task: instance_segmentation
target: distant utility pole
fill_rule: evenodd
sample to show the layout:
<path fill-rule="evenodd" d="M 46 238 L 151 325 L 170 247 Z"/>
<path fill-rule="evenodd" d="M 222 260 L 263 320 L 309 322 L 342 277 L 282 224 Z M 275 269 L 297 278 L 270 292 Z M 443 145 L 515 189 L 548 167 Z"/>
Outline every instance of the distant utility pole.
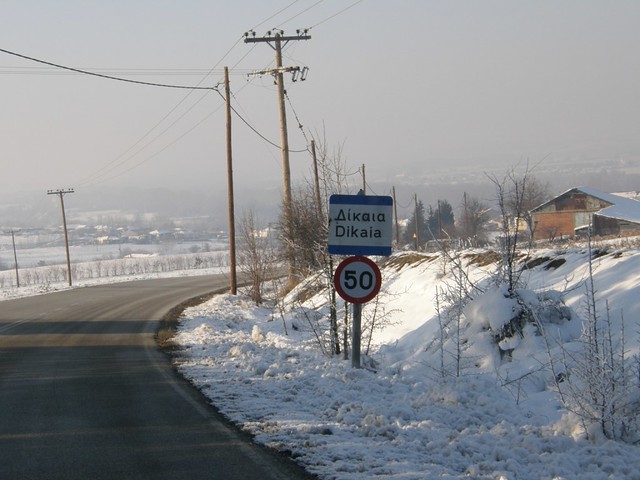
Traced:
<path fill-rule="evenodd" d="M 318 169 L 318 164 L 317 160 L 315 140 L 311 139 L 311 143 L 312 157 L 313 161 L 314 183 L 314 191 L 315 199 L 318 211 L 318 218 L 322 218 L 323 216 L 321 196 L 319 176 Z"/>
<path fill-rule="evenodd" d="M 296 81 L 299 74 L 301 81 L 305 80 L 307 69 L 298 67 L 282 67 L 282 48 L 291 41 L 308 40 L 312 37 L 307 35 L 308 29 L 297 30 L 297 36 L 284 36 L 283 30 L 268 31 L 265 37 L 255 37 L 255 32 L 251 31 L 245 33 L 244 43 L 267 43 L 275 52 L 275 68 L 253 73 L 259 75 L 269 74 L 275 76 L 278 94 L 281 134 L 281 146 L 284 192 L 283 196 L 285 229 L 289 230 L 292 212 L 292 200 L 288 137 L 285 102 L 285 91 L 283 73 L 292 72 L 292 80 Z M 293 277 L 293 260 L 291 256 L 291 246 L 288 246 L 289 260 L 289 279 Z"/>
<path fill-rule="evenodd" d="M 394 208 L 395 228 L 395 232 L 396 248 L 399 248 L 399 223 L 398 219 L 397 206 L 396 195 L 395 186 L 393 186 L 392 189 L 393 202 Z"/>
<path fill-rule="evenodd" d="M 224 71 L 225 93 L 226 99 L 226 133 L 227 155 L 227 174 L 228 196 L 229 247 L 230 262 L 230 294 L 237 295 L 236 256 L 235 220 L 234 209 L 234 188 L 233 179 L 232 156 L 231 114 L 230 91 L 228 67 L 224 66 Z"/>
<path fill-rule="evenodd" d="M 419 234 L 419 230 L 418 205 L 417 194 L 414 194 L 415 214 L 414 212 L 415 226 L 414 236 L 415 240 L 415 247 L 416 251 L 419 251 L 420 239 Z"/>
<path fill-rule="evenodd" d="M 14 261 L 16 278 L 16 285 L 18 289 L 20 287 L 19 276 L 19 271 L 17 255 L 16 248 L 14 231 L 12 229 L 11 231 L 12 241 L 14 257 Z"/>
<path fill-rule="evenodd" d="M 64 204 L 64 195 L 70 193 L 74 193 L 74 190 L 70 188 L 65 190 L 61 189 L 57 190 L 48 190 L 47 194 L 52 195 L 58 195 L 60 198 L 62 214 L 64 233 L 66 256 L 68 285 L 72 287 L 72 280 L 70 260 L 69 247 L 67 227 L 65 211 Z"/>

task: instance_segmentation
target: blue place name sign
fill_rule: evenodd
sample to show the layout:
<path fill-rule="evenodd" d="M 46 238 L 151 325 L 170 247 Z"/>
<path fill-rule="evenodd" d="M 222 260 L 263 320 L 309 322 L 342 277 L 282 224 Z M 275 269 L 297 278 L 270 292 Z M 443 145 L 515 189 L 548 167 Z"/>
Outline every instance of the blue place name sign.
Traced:
<path fill-rule="evenodd" d="M 353 195 L 343 195 L 337 194 L 331 196 L 329 200 L 329 217 L 328 250 L 329 254 L 348 255 L 367 255 L 386 256 L 391 255 L 393 212 L 393 199 L 389 196 Z"/>

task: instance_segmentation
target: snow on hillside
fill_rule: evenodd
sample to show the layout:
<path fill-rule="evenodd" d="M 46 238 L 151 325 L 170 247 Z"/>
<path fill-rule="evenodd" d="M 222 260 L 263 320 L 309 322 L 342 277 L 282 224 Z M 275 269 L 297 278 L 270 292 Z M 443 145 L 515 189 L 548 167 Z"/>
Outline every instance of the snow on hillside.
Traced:
<path fill-rule="evenodd" d="M 567 411 L 560 400 L 548 360 L 576 348 L 587 315 L 585 285 L 588 275 L 587 250 L 537 250 L 522 278 L 529 287 L 520 294 L 542 314 L 538 325 L 525 324 L 521 334 L 501 339 L 502 355 L 489 331 L 499 331 L 519 308 L 488 280 L 495 270 L 494 256 L 482 251 L 465 251 L 460 258 L 466 275 L 484 289 L 459 311 L 460 329 L 450 322 L 446 339 L 441 336 L 444 306 L 436 307 L 436 291 L 441 298 L 446 285 L 453 285 L 455 270 L 437 254 L 399 253 L 381 262 L 384 286 L 377 312 L 388 327 L 374 334 L 366 360 L 370 368 L 352 369 L 349 361 L 321 354 L 317 337 L 327 316 L 326 293 L 309 294 L 309 285 L 297 288 L 288 298 L 288 304 L 279 308 L 256 307 L 246 297 L 223 295 L 186 311 L 176 339 L 183 349 L 176 358 L 177 367 L 202 390 L 222 413 L 254 435 L 257 441 L 286 452 L 322 479 L 492 479 L 501 480 L 640 479 L 640 450 L 636 444 L 607 440 L 597 428 L 586 431 L 577 416 Z M 608 304 L 613 346 L 618 344 L 623 318 L 627 359 L 639 353 L 638 329 L 640 249 L 609 247 L 595 252 L 594 273 L 598 313 L 605 317 Z M 638 390 L 636 361 L 632 389 Z M 374 302 L 364 307 L 364 315 L 371 314 Z M 545 330 L 546 345 L 538 331 Z M 337 313 L 342 325 L 344 309 Z"/>

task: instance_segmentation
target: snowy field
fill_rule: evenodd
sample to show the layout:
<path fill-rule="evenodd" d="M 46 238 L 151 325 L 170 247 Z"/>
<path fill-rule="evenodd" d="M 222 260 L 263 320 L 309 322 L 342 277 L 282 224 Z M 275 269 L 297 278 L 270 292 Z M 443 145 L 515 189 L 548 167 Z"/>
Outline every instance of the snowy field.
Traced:
<path fill-rule="evenodd" d="M 322 292 L 299 303 L 293 300 L 302 290 L 291 293 L 287 305 L 276 308 L 254 306 L 246 297 L 223 295 L 186 311 L 176 339 L 183 349 L 175 359 L 179 370 L 196 384 L 222 413 L 255 436 L 257 441 L 291 454 L 303 466 L 323 479 L 430 479 L 561 480 L 640 479 L 640 450 L 636 442 L 609 441 L 595 425 L 587 425 L 563 406 L 548 365 L 550 356 L 576 348 L 586 314 L 587 253 L 584 249 L 536 251 L 537 263 L 524 276 L 530 290 L 522 292 L 536 302 L 536 292 L 552 290 L 563 293 L 566 306 L 545 326 L 552 346 L 547 347 L 529 325 L 521 337 L 511 338 L 512 356 L 503 359 L 486 330 L 504 322 L 513 310 L 499 290 L 487 282 L 494 269 L 469 252 L 464 261 L 466 274 L 486 289 L 465 307 L 461 320 L 463 352 L 457 357 L 450 339 L 439 348 L 440 328 L 435 299 L 437 293 L 454 275 L 437 254 L 410 259 L 401 253 L 389 258 L 383 270 L 383 297 L 387 327 L 375 333 L 366 361 L 371 368 L 353 369 L 349 360 L 323 355 L 315 336 L 326 315 L 326 296 Z M 594 276 L 599 311 L 605 316 L 607 298 L 614 344 L 618 344 L 622 317 L 625 323 L 625 350 L 634 376 L 632 391 L 638 392 L 638 335 L 640 250 L 612 247 L 594 261 Z M 637 402 L 632 417 L 637 428 Z M 539 298 L 558 298 L 551 294 Z"/>
<path fill-rule="evenodd" d="M 156 255 L 172 255 L 188 253 L 196 248 L 200 250 L 223 251 L 228 248 L 228 244 L 215 240 L 206 242 L 198 241 L 181 243 L 175 242 L 170 243 L 142 244 L 125 243 L 117 244 L 70 245 L 70 258 L 73 263 L 109 260 L 121 258 L 126 254 Z M 29 268 L 39 265 L 61 265 L 66 263 L 66 255 L 63 241 L 59 235 L 42 241 L 36 242 L 34 238 L 16 237 L 18 264 L 21 268 Z M 4 264 L 12 268 L 15 264 L 14 259 L 14 254 L 10 236 L 0 236 L 0 265 Z"/>
<path fill-rule="evenodd" d="M 23 286 L 16 288 L 15 286 L 0 288 L 0 301 L 58 292 L 74 288 L 79 288 L 92 286 L 100 284 L 108 284 L 162 278 L 169 278 L 206 275 L 224 274 L 229 272 L 228 267 L 214 267 L 208 268 L 185 270 L 178 270 L 165 272 L 140 274 L 122 275 L 73 281 L 73 286 L 69 287 L 65 281 L 34 285 Z"/>
<path fill-rule="evenodd" d="M 165 275 L 203 274 L 207 271 L 218 271 L 228 264 L 228 254 L 227 245 L 219 241 L 203 242 L 147 244 L 88 245 L 72 246 L 70 252 L 73 283 L 80 285 L 108 282 L 126 281 L 126 279 L 155 278 Z M 23 248 L 17 251 L 19 269 L 16 275 L 12 247 L 0 248 L 0 299 L 25 295 L 33 291 L 42 293 L 59 289 L 66 281 L 67 276 L 66 259 L 63 247 L 39 247 Z"/>

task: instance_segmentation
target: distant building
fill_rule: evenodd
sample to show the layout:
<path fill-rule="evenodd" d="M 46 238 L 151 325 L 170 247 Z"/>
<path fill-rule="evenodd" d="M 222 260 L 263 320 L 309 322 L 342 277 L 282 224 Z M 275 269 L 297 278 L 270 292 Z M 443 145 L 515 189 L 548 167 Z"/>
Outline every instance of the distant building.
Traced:
<path fill-rule="evenodd" d="M 628 234 L 640 234 L 640 202 L 629 198 L 604 192 L 588 187 L 575 187 L 531 210 L 531 220 L 534 240 L 551 240 L 559 238 L 572 238 L 584 231 L 591 225 L 593 235 L 598 236 Z"/>

